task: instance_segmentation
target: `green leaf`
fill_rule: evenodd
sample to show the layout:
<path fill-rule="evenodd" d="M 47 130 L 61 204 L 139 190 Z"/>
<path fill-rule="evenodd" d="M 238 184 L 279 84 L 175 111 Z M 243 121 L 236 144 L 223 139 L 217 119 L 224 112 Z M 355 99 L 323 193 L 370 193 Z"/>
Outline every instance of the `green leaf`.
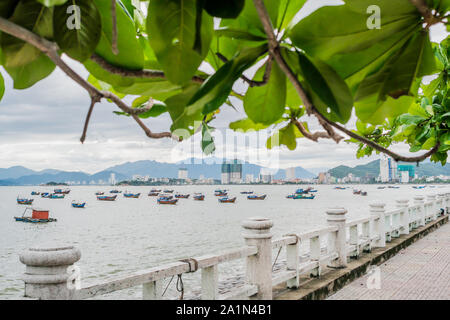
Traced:
<path fill-rule="evenodd" d="M 41 53 L 38 58 L 27 64 L 17 67 L 5 67 L 5 69 L 14 81 L 14 89 L 25 89 L 30 87 L 36 83 L 50 75 L 56 67 L 54 63 L 45 55 Z"/>
<path fill-rule="evenodd" d="M 2 75 L 0 72 L 0 102 L 4 94 L 5 90 L 4 80 Z"/>
<path fill-rule="evenodd" d="M 51 39 L 53 34 L 52 21 L 53 8 L 49 9 L 34 1 L 26 0 L 28 1 L 22 1 L 17 5 L 13 14 L 9 20 L 14 23 L 19 25 L 40 36 Z M 8 67 L 13 68 L 26 65 L 37 59 L 42 54 L 39 50 L 33 46 L 15 37 L 5 33 L 1 36 L 2 58 L 2 63 L 5 68 Z"/>
<path fill-rule="evenodd" d="M 277 131 L 267 140 L 266 145 L 268 149 L 279 146 L 284 145 L 290 150 L 295 150 L 297 146 L 296 139 L 303 136 L 295 125 L 291 121 L 287 126 Z"/>
<path fill-rule="evenodd" d="M 119 53 L 116 56 L 112 51 L 112 25 L 111 4 L 111 0 L 94 0 L 95 5 L 96 5 L 101 16 L 102 33 L 98 46 L 94 52 L 111 64 L 120 67 L 131 70 L 141 70 L 144 66 L 144 57 L 143 50 L 137 38 L 134 22 L 122 5 L 116 5 L 117 26 L 118 32 L 117 45 Z M 122 2 L 118 1 L 116 2 L 119 4 Z"/>
<path fill-rule="evenodd" d="M 366 123 L 375 124 L 381 124 L 388 118 L 393 118 L 407 112 L 410 107 L 414 102 L 415 98 L 408 96 L 403 96 L 398 99 L 394 99 L 390 97 L 387 98 L 387 100 L 381 103 L 377 103 L 368 99 L 364 100 L 361 102 L 355 104 L 356 114 L 359 119 Z"/>
<path fill-rule="evenodd" d="M 230 18 L 232 19 L 237 18 L 243 9 L 246 0 L 229 0 L 225 1 L 209 0 L 205 0 L 204 9 L 212 16 L 222 18 Z"/>
<path fill-rule="evenodd" d="M 1 1 L 0 2 L 0 17 L 7 18 L 9 18 L 13 13 L 15 8 L 19 2 L 19 0 L 3 0 Z"/>
<path fill-rule="evenodd" d="M 249 88 L 244 98 L 243 102 L 245 111 L 248 117 L 254 122 L 269 125 L 278 120 L 284 114 L 286 99 L 286 76 L 275 61 L 274 63 L 273 61 L 270 72 L 270 77 L 267 84 L 259 87 L 257 86 Z M 264 67 L 257 71 L 255 77 L 262 76 L 266 72 Z"/>
<path fill-rule="evenodd" d="M 189 86 L 185 87 L 181 93 L 172 96 L 166 99 L 165 102 L 169 113 L 173 122 L 171 126 L 171 131 L 174 132 L 181 129 L 182 132 L 188 132 L 189 134 L 193 134 L 197 126 L 201 125 L 203 117 L 201 110 L 196 110 L 196 112 L 191 112 L 187 106 L 189 101 L 198 90 L 199 86 L 198 84 L 190 84 Z"/>
<path fill-rule="evenodd" d="M 213 19 L 206 14 L 202 14 L 201 28 L 200 32 L 201 46 L 200 54 L 195 48 L 196 32 L 196 19 L 197 15 L 196 4 L 196 0 L 152 0 L 149 6 L 149 13 L 147 19 L 147 28 L 149 35 L 150 44 L 154 51 L 158 60 L 170 81 L 177 84 L 184 84 L 190 81 L 208 52 L 212 38 L 213 32 Z"/>
<path fill-rule="evenodd" d="M 51 7 L 60 5 L 64 4 L 69 0 L 36 0 L 39 2 L 43 5 L 47 7 Z"/>
<path fill-rule="evenodd" d="M 215 149 L 215 145 L 214 140 L 211 133 L 212 129 L 212 128 L 208 126 L 205 122 L 203 122 L 202 127 L 202 141 L 201 143 L 202 151 L 207 155 L 214 153 Z"/>
<path fill-rule="evenodd" d="M 83 61 L 89 58 L 94 52 L 100 40 L 102 28 L 101 27 L 101 18 L 95 3 L 90 0 L 72 0 L 63 5 L 55 7 L 53 17 L 53 30 L 55 39 L 61 50 L 63 50 L 67 55 L 76 60 Z M 80 23 L 71 30 L 68 26 L 68 8 L 76 4 L 80 10 Z"/>
<path fill-rule="evenodd" d="M 337 121 L 345 124 L 350 118 L 353 105 L 353 100 L 349 88 L 341 77 L 329 66 L 320 60 L 311 58 L 300 52 L 293 52 L 286 49 L 282 49 L 282 54 L 291 63 L 291 67 L 304 79 L 304 87 L 306 88 L 311 99 L 316 108 L 326 117 L 333 121 Z M 298 63 L 295 63 L 295 56 L 297 57 Z"/>
<path fill-rule="evenodd" d="M 259 123 L 254 123 L 251 119 L 247 118 L 243 119 L 230 123 L 229 126 L 231 130 L 238 131 L 246 132 L 251 131 L 257 131 L 265 129 L 269 127 L 271 125 L 267 125 Z"/>
<path fill-rule="evenodd" d="M 429 150 L 433 148 L 436 144 L 437 142 L 435 137 L 434 136 L 429 138 L 428 138 L 422 146 L 422 149 L 425 150 Z"/>
<path fill-rule="evenodd" d="M 292 20 L 295 16 L 302 8 L 306 1 L 307 0 L 280 0 L 280 2 L 277 21 L 277 26 L 278 30 L 282 30 L 286 28 L 290 28 L 289 24 L 290 25 Z"/>
<path fill-rule="evenodd" d="M 267 44 L 254 48 L 245 48 L 232 59 L 226 63 L 215 73 L 206 80 L 196 94 L 192 98 L 189 103 L 190 112 L 195 113 L 199 110 L 203 110 L 203 114 L 205 115 L 218 109 L 226 100 L 232 89 L 234 82 L 241 76 L 244 71 L 254 64 L 257 59 L 267 50 Z"/>

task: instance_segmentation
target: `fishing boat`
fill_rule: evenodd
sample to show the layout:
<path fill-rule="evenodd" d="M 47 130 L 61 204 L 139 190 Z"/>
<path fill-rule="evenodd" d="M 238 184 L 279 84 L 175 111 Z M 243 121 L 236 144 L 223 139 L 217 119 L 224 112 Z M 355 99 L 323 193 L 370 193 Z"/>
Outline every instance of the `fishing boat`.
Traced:
<path fill-rule="evenodd" d="M 227 192 L 224 191 L 218 192 L 216 190 L 215 195 L 216 196 L 226 197 L 228 195 Z"/>
<path fill-rule="evenodd" d="M 121 193 L 123 191 L 115 190 L 111 190 L 110 193 L 115 194 Z"/>
<path fill-rule="evenodd" d="M 333 189 L 344 190 L 347 188 L 345 187 L 340 187 L 338 186 Z"/>
<path fill-rule="evenodd" d="M 361 191 L 361 195 L 363 196 L 367 196 L 367 192 L 363 191 Z"/>
<path fill-rule="evenodd" d="M 84 201 L 83 203 L 79 202 L 73 201 L 71 205 L 73 206 L 71 207 L 78 208 L 84 208 L 86 204 Z"/>
<path fill-rule="evenodd" d="M 64 199 L 66 194 L 62 193 L 64 194 L 60 194 L 52 193 L 54 194 L 50 194 L 48 198 L 51 199 Z"/>
<path fill-rule="evenodd" d="M 104 195 L 104 192 L 96 192 L 95 194 L 96 196 L 103 195 Z"/>
<path fill-rule="evenodd" d="M 169 194 L 160 194 L 160 198 L 171 199 L 173 199 L 173 196 Z"/>
<path fill-rule="evenodd" d="M 173 190 L 164 190 L 164 193 L 172 193 L 175 191 Z"/>
<path fill-rule="evenodd" d="M 255 192 L 251 191 L 243 191 L 239 193 L 243 194 L 252 194 Z"/>
<path fill-rule="evenodd" d="M 17 199 L 17 203 L 23 205 L 31 205 L 33 203 L 34 199 L 18 198 Z"/>
<path fill-rule="evenodd" d="M 385 187 L 380 187 L 382 186 L 378 187 L 376 188 L 378 189 L 385 189 Z"/>
<path fill-rule="evenodd" d="M 173 199 L 173 197 L 160 197 L 160 199 L 159 197 L 157 201 L 159 205 L 160 204 L 168 204 L 175 205 L 178 201 L 178 199 Z"/>
<path fill-rule="evenodd" d="M 315 197 L 315 195 L 302 194 L 298 194 L 296 195 L 291 199 L 314 199 Z"/>
<path fill-rule="evenodd" d="M 175 198 L 181 199 L 180 198 L 186 199 L 189 198 L 190 194 L 175 194 Z"/>
<path fill-rule="evenodd" d="M 150 192 L 149 191 L 148 196 L 158 196 L 159 194 L 159 192 Z"/>
<path fill-rule="evenodd" d="M 394 189 L 398 189 L 401 187 L 397 186 L 388 186 L 388 188 Z"/>
<path fill-rule="evenodd" d="M 141 193 L 135 193 L 137 194 L 126 192 L 123 194 L 125 198 L 139 198 L 140 194 Z"/>
<path fill-rule="evenodd" d="M 34 209 L 30 208 L 26 208 L 22 216 L 20 217 L 14 217 L 15 221 L 25 222 L 36 223 L 42 223 L 53 222 L 57 221 L 57 219 L 51 218 L 49 216 L 49 212 L 48 210 Z M 25 215 L 28 210 L 32 210 L 32 214 L 30 218 L 30 216 L 25 216 Z"/>
<path fill-rule="evenodd" d="M 236 199 L 236 197 L 232 198 L 226 197 L 222 197 L 224 198 L 220 198 L 217 200 L 221 203 L 235 203 Z"/>
<path fill-rule="evenodd" d="M 316 189 L 312 189 L 308 192 L 311 193 L 315 193 L 318 191 Z"/>
<path fill-rule="evenodd" d="M 357 189 L 353 190 L 353 194 L 361 194 L 361 190 L 355 190 Z"/>
<path fill-rule="evenodd" d="M 213 192 L 217 193 L 221 193 L 226 192 L 229 190 L 223 189 L 217 189 Z"/>
<path fill-rule="evenodd" d="M 32 190 L 31 195 L 40 195 L 40 192 L 33 191 Z"/>
<path fill-rule="evenodd" d="M 414 189 L 423 189 L 427 186 L 413 186 Z"/>
<path fill-rule="evenodd" d="M 97 196 L 97 200 L 104 201 L 115 201 L 117 197 L 117 195 L 113 195 L 115 196 Z"/>
<path fill-rule="evenodd" d="M 258 195 L 248 195 L 247 198 L 249 200 L 264 200 L 266 197 L 266 195 L 256 196 Z"/>
<path fill-rule="evenodd" d="M 205 197 L 205 195 L 201 194 L 194 194 L 193 198 L 194 200 L 203 201 Z"/>
<path fill-rule="evenodd" d="M 70 193 L 70 189 L 54 189 L 54 194 L 68 194 Z"/>
<path fill-rule="evenodd" d="M 286 196 L 286 198 L 291 199 L 295 197 L 296 195 L 295 194 L 291 194 L 291 195 Z"/>
<path fill-rule="evenodd" d="M 46 193 L 41 193 L 41 197 L 44 198 L 49 198 L 50 197 L 50 193 L 44 192 Z"/>
<path fill-rule="evenodd" d="M 152 193 L 160 193 L 161 191 L 161 189 L 153 189 L 149 191 Z"/>

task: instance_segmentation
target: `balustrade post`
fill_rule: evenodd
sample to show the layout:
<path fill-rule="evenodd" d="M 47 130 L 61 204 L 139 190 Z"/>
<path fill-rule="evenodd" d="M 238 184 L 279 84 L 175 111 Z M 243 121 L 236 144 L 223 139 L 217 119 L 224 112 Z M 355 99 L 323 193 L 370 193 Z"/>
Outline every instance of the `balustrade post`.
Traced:
<path fill-rule="evenodd" d="M 427 201 L 432 203 L 431 207 L 428 207 L 426 213 L 426 223 L 430 222 L 436 219 L 436 210 L 437 212 L 436 203 L 436 197 L 434 194 L 430 194 L 428 195 L 427 196 Z"/>
<path fill-rule="evenodd" d="M 445 210 L 446 210 L 445 206 L 446 200 L 446 194 L 444 193 L 440 193 L 436 195 L 439 200 L 440 206 L 439 204 L 436 208 L 437 212 L 437 217 L 439 217 L 445 214 Z M 443 209 L 443 214 L 442 212 Z"/>
<path fill-rule="evenodd" d="M 408 207 L 409 200 L 407 199 L 400 199 L 396 200 L 396 207 L 402 210 L 400 214 L 400 229 L 401 234 L 409 234 L 410 229 L 409 225 L 410 223 Z"/>
<path fill-rule="evenodd" d="M 287 280 L 287 287 L 290 288 L 298 288 L 299 286 L 299 252 L 300 242 L 298 238 L 297 239 L 297 240 L 294 244 L 290 244 L 286 246 L 286 250 L 287 270 L 290 271 L 295 271 L 296 273 L 296 277 L 291 279 Z"/>
<path fill-rule="evenodd" d="M 329 263 L 329 267 L 334 268 L 345 268 L 347 265 L 347 256 L 346 233 L 346 216 L 347 210 L 344 208 L 331 208 L 326 211 L 327 215 L 327 221 L 328 225 L 337 227 L 337 232 L 330 232 L 328 235 L 328 253 L 335 252 L 338 254 L 338 258 L 334 260 Z"/>
<path fill-rule="evenodd" d="M 258 287 L 257 299 L 270 300 L 272 299 L 272 239 L 271 227 L 273 226 L 273 222 L 269 219 L 265 218 L 255 217 L 244 221 L 242 224 L 244 231 L 243 236 L 247 245 L 252 246 L 256 246 L 258 251 L 257 255 L 248 256 L 246 260 L 246 272 L 247 282 Z"/>
<path fill-rule="evenodd" d="M 425 224 L 425 211 L 424 200 L 424 196 L 420 196 L 420 195 L 414 197 L 414 204 L 416 205 L 420 205 L 419 214 L 419 226 L 424 226 Z"/>
<path fill-rule="evenodd" d="M 364 239 L 365 240 L 369 240 L 367 246 L 366 244 L 363 248 L 363 252 L 368 253 L 372 252 L 371 251 L 371 243 L 370 238 L 371 240 L 370 227 L 370 221 L 367 221 L 362 224 L 362 236 Z"/>
<path fill-rule="evenodd" d="M 359 243 L 358 226 L 356 225 L 354 225 L 349 227 L 349 244 L 355 246 L 355 250 L 350 254 L 350 257 L 357 259 L 359 256 Z"/>
<path fill-rule="evenodd" d="M 378 238 L 374 243 L 374 247 L 386 247 L 386 242 L 385 219 L 385 203 L 378 202 L 374 202 L 369 205 L 370 207 L 370 214 L 372 218 L 373 224 L 373 232 Z"/>
<path fill-rule="evenodd" d="M 50 248 L 31 248 L 21 253 L 19 258 L 22 263 L 26 265 L 26 270 L 23 279 L 25 283 L 25 297 L 36 298 L 42 300 L 67 300 L 74 299 L 76 289 L 80 288 L 80 273 L 78 268 L 73 264 L 80 259 L 81 255 L 80 249 L 70 246 L 70 247 Z"/>
<path fill-rule="evenodd" d="M 314 237 L 310 238 L 310 257 L 311 261 L 317 261 L 318 265 L 317 268 L 313 269 L 310 274 L 313 277 L 319 277 L 321 273 L 320 260 L 321 250 L 320 243 L 320 239 L 319 235 Z"/>

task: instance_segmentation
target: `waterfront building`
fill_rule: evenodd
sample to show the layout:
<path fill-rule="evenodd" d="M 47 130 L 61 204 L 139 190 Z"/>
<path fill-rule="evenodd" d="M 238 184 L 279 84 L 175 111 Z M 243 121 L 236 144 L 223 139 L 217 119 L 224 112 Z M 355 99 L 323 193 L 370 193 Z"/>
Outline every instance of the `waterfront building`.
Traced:
<path fill-rule="evenodd" d="M 415 175 L 415 166 L 413 165 L 398 165 L 398 171 L 401 176 L 403 172 L 407 172 L 409 177 L 409 179 L 414 179 Z"/>
<path fill-rule="evenodd" d="M 187 168 L 180 168 L 178 171 L 178 179 L 182 179 L 184 180 L 188 179 L 188 172 Z"/>
<path fill-rule="evenodd" d="M 253 183 L 254 181 L 254 175 L 252 174 L 246 174 L 245 181 L 247 183 Z"/>
<path fill-rule="evenodd" d="M 380 177 L 381 182 L 394 182 L 399 179 L 398 178 L 397 167 L 397 163 L 393 158 L 385 156 L 384 154 L 380 160 Z"/>
<path fill-rule="evenodd" d="M 409 183 L 409 177 L 410 179 L 409 172 L 407 171 L 400 171 L 401 177 L 401 183 Z"/>
<path fill-rule="evenodd" d="M 325 184 L 329 183 L 331 177 L 330 173 L 326 172 L 321 172 L 320 174 L 319 172 L 318 181 L 316 181 L 320 184 Z"/>
<path fill-rule="evenodd" d="M 242 183 L 242 164 L 237 161 L 236 159 L 232 161 L 225 161 L 222 165 L 221 176 L 221 180 L 222 184 L 226 184 L 233 183 L 235 184 Z"/>

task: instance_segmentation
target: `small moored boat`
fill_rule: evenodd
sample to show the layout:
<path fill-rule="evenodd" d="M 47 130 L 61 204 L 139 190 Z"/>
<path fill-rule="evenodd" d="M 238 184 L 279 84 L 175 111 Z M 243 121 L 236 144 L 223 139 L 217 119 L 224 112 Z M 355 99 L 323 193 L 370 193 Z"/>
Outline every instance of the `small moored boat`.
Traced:
<path fill-rule="evenodd" d="M 149 191 L 148 196 L 158 196 L 159 194 L 159 192 L 150 192 Z"/>
<path fill-rule="evenodd" d="M 243 194 L 252 194 L 255 192 L 251 191 L 243 191 L 239 193 Z"/>
<path fill-rule="evenodd" d="M 49 212 L 48 210 L 34 209 L 30 208 L 26 208 L 22 216 L 20 217 L 14 217 L 15 221 L 23 222 L 38 223 L 42 223 L 53 222 L 57 221 L 57 219 L 51 218 L 49 216 Z M 25 216 L 25 215 L 28 210 L 32 210 L 32 216 Z"/>
<path fill-rule="evenodd" d="M 97 196 L 97 200 L 104 201 L 115 201 L 117 197 L 117 195 L 113 195 L 115 196 Z"/>
<path fill-rule="evenodd" d="M 250 195 L 246 197 L 248 198 L 246 199 L 251 200 L 264 200 L 266 197 L 266 195 L 256 196 L 258 195 Z"/>
<path fill-rule="evenodd" d="M 73 201 L 72 203 L 72 207 L 77 208 L 84 208 L 86 204 L 85 202 L 79 202 Z"/>
<path fill-rule="evenodd" d="M 205 195 L 201 194 L 195 194 L 193 197 L 194 200 L 203 201 L 205 197 Z"/>
<path fill-rule="evenodd" d="M 216 196 L 226 197 L 228 195 L 227 192 L 224 191 L 218 192 L 216 190 L 215 195 Z"/>
<path fill-rule="evenodd" d="M 222 197 L 224 198 L 220 198 L 217 200 L 221 203 L 235 203 L 236 199 L 236 197 L 232 198 L 226 197 Z"/>
<path fill-rule="evenodd" d="M 40 195 L 40 192 L 33 191 L 32 190 L 31 195 Z"/>
<path fill-rule="evenodd" d="M 46 193 L 41 193 L 41 197 L 44 198 L 49 198 L 50 197 L 50 193 L 44 192 Z"/>
<path fill-rule="evenodd" d="M 126 192 L 123 194 L 125 198 L 139 198 L 140 194 L 141 193 L 135 193 L 137 194 Z"/>
<path fill-rule="evenodd" d="M 23 205 L 31 205 L 33 203 L 34 199 L 18 198 L 17 199 L 17 203 Z"/>
<path fill-rule="evenodd" d="M 181 199 L 179 198 L 185 199 L 189 198 L 190 194 L 175 194 L 175 198 Z"/>
<path fill-rule="evenodd" d="M 70 193 L 70 189 L 54 189 L 54 194 L 68 194 Z"/>
<path fill-rule="evenodd" d="M 169 196 L 171 197 L 162 197 L 158 198 L 157 202 L 159 203 L 157 204 L 168 204 L 175 205 L 178 201 L 178 199 L 173 199 L 173 197 Z"/>
<path fill-rule="evenodd" d="M 48 198 L 51 199 L 64 199 L 66 194 L 64 193 L 60 194 L 55 193 L 51 194 L 50 194 Z"/>
<path fill-rule="evenodd" d="M 96 196 L 103 195 L 104 195 L 104 192 L 96 192 L 95 194 Z"/>
<path fill-rule="evenodd" d="M 298 194 L 296 195 L 291 199 L 314 199 L 315 197 L 315 195 L 302 194 Z"/>
<path fill-rule="evenodd" d="M 164 193 L 172 193 L 175 191 L 173 190 L 164 190 Z"/>
<path fill-rule="evenodd" d="M 115 190 L 111 190 L 110 193 L 115 194 L 121 193 L 123 191 Z"/>

